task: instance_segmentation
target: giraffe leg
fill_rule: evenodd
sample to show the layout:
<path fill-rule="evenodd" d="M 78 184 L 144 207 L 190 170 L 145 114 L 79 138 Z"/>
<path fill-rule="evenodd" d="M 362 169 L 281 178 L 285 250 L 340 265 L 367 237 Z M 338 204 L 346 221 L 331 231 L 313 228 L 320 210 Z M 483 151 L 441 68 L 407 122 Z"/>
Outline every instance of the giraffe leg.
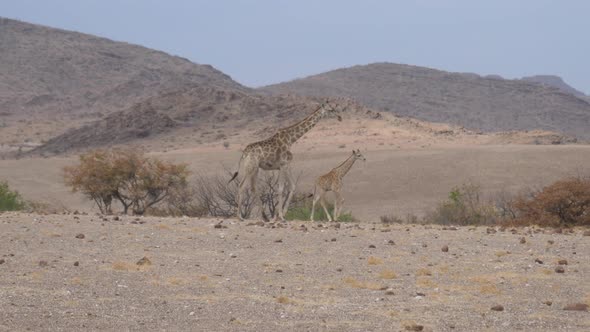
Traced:
<path fill-rule="evenodd" d="M 295 189 L 296 186 L 292 176 L 292 173 L 290 167 L 286 167 L 285 172 L 285 178 L 286 180 L 288 193 L 286 201 L 284 204 L 283 211 L 283 215 L 287 214 L 289 206 L 293 196 Z"/>
<path fill-rule="evenodd" d="M 238 192 L 237 213 L 239 220 L 245 220 L 242 212 L 242 208 L 244 196 L 246 190 L 249 183 L 250 184 L 255 183 L 258 169 L 256 165 L 252 165 L 246 161 L 243 170 L 243 176 L 239 183 Z M 255 186 L 253 189 L 255 192 Z"/>
<path fill-rule="evenodd" d="M 340 192 L 335 192 L 336 199 L 335 200 L 334 216 L 334 220 L 337 221 L 342 211 L 343 203 L 344 205 L 344 200 L 341 195 Z"/>
<path fill-rule="evenodd" d="M 277 205 L 278 210 L 278 214 L 279 215 L 275 216 L 275 220 L 285 221 L 284 217 L 282 207 L 284 203 L 283 193 L 284 189 L 284 182 L 283 180 L 284 176 L 283 171 L 284 170 L 280 169 L 278 175 L 278 188 L 277 192 L 278 198 L 278 207 Z"/>
<path fill-rule="evenodd" d="M 332 221 L 332 218 L 327 208 L 325 202 L 325 198 L 323 194 L 320 199 L 320 202 L 323 208 L 328 219 L 328 221 Z"/>
<path fill-rule="evenodd" d="M 312 204 L 312 208 L 310 217 L 310 221 L 314 221 L 315 206 L 317 202 L 323 194 L 323 192 L 316 186 L 314 190 L 314 195 Z"/>

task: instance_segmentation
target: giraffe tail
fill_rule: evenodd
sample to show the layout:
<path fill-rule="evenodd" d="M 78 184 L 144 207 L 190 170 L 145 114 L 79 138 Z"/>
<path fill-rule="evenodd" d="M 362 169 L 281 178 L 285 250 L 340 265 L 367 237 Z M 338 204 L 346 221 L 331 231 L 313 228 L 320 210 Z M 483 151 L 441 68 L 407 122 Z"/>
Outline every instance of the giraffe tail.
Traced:
<path fill-rule="evenodd" d="M 233 176 L 228 182 L 229 183 L 230 183 L 238 176 L 238 172 L 236 171 Z"/>

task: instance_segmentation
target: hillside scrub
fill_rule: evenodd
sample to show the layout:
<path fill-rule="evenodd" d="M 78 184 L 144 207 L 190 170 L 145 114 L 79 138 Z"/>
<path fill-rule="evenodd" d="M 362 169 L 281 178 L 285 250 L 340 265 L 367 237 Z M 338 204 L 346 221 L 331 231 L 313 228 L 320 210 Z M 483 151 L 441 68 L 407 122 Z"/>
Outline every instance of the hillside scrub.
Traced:
<path fill-rule="evenodd" d="M 64 179 L 67 186 L 71 187 L 74 192 L 80 192 L 94 201 L 102 213 L 107 214 L 112 213 L 112 201 L 119 201 L 126 215 L 131 208 L 132 213 L 138 215 L 144 214 L 147 209 L 168 198 L 174 191 L 179 190 L 186 186 L 189 172 L 185 164 L 175 164 L 144 156 L 143 153 L 133 150 L 113 149 L 109 150 L 95 150 L 81 155 L 79 165 L 64 167 Z"/>

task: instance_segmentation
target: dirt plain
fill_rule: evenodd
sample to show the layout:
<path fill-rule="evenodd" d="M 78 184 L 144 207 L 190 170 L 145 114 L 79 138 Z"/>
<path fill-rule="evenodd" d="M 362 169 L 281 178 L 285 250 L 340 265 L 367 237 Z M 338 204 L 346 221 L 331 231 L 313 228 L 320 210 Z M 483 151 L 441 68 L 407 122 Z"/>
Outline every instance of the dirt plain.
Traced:
<path fill-rule="evenodd" d="M 579 229 L 557 233 L 550 229 L 519 228 L 515 229 L 405 225 L 386 225 L 379 222 L 379 215 L 423 214 L 446 196 L 452 187 L 469 181 L 481 184 L 484 194 L 502 190 L 516 192 L 526 187 L 541 186 L 563 176 L 587 173 L 590 155 L 589 145 L 542 146 L 530 145 L 434 145 L 419 142 L 413 145 L 364 148 L 368 161 L 354 166 L 345 181 L 345 209 L 360 219 L 359 223 L 313 223 L 303 221 L 273 224 L 253 220 L 242 222 L 231 220 L 212 219 L 98 216 L 86 199 L 68 191 L 61 180 L 61 167 L 77 162 L 75 156 L 0 161 L 0 175 L 26 197 L 72 211 L 79 210 L 80 215 L 4 213 L 0 217 L 0 330 L 78 330 L 315 331 L 584 331 L 590 329 L 589 312 L 563 310 L 569 304 L 590 305 L 590 284 L 586 281 L 590 268 L 590 239 Z M 294 170 L 301 173 L 299 189 L 311 188 L 314 176 L 341 162 L 354 146 L 354 141 L 344 142 L 346 148 L 335 147 L 332 139 L 323 144 L 316 144 L 294 145 Z M 195 172 L 216 173 L 222 167 L 234 168 L 240 156 L 240 144 L 232 143 L 228 149 L 215 145 L 156 153 L 158 157 L 185 163 Z M 144 256 L 150 263 L 137 265 Z M 557 266 L 564 267 L 564 273 L 556 273 Z M 502 312 L 490 309 L 501 304 Z M 567 260 L 567 265 L 558 265 L 559 260 Z"/>
<path fill-rule="evenodd" d="M 132 217 L 104 217 L 93 215 L 42 215 L 7 213 L 0 215 L 0 331 L 59 330 L 273 331 L 585 331 L 590 329 L 589 312 L 564 310 L 570 304 L 590 305 L 590 284 L 586 281 L 590 270 L 590 237 L 583 236 L 583 229 L 564 230 L 560 235 L 553 230 L 401 225 L 392 226 L 376 223 L 315 223 L 303 222 L 275 223 L 211 219 Z M 556 267 L 563 267 L 563 273 L 556 273 Z"/>

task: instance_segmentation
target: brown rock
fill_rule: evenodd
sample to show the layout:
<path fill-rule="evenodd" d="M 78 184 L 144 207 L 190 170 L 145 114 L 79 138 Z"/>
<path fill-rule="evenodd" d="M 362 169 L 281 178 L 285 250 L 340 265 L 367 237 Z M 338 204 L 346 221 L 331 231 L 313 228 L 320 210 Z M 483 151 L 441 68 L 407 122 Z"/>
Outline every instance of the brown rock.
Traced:
<path fill-rule="evenodd" d="M 395 245 L 395 242 L 393 240 L 389 240 L 388 243 L 390 245 Z"/>
<path fill-rule="evenodd" d="M 568 265 L 568 261 L 564 259 L 562 259 L 558 261 L 558 264 L 561 265 Z"/>
<path fill-rule="evenodd" d="M 408 324 L 410 325 L 406 325 L 405 328 L 408 331 L 423 331 L 424 327 L 425 326 L 414 324 Z"/>
<path fill-rule="evenodd" d="M 535 261 L 536 262 L 534 263 L 543 264 L 543 261 L 538 258 L 536 258 Z"/>
<path fill-rule="evenodd" d="M 448 252 L 449 250 L 448 246 L 446 245 L 444 245 L 441 249 L 442 252 Z"/>
<path fill-rule="evenodd" d="M 527 242 L 525 237 L 521 237 L 520 239 L 520 243 L 522 244 L 525 244 Z"/>
<path fill-rule="evenodd" d="M 503 311 L 504 309 L 505 308 L 501 305 L 496 305 L 492 307 L 491 306 L 491 310 L 496 311 Z"/>
<path fill-rule="evenodd" d="M 564 307 L 563 310 L 576 311 L 588 311 L 588 305 L 584 303 L 571 303 L 573 304 L 569 304 Z"/>
<path fill-rule="evenodd" d="M 590 236 L 590 230 L 586 231 L 583 233 L 583 236 Z"/>
<path fill-rule="evenodd" d="M 374 245 L 369 245 L 369 248 L 376 248 L 376 246 Z"/>
<path fill-rule="evenodd" d="M 40 260 L 42 261 L 39 261 L 38 265 L 41 267 L 44 267 L 48 265 L 48 262 L 44 260 Z"/>
<path fill-rule="evenodd" d="M 144 256 L 144 257 L 137 261 L 136 264 L 141 266 L 145 265 L 147 266 L 152 265 L 152 263 L 148 258 Z"/>
<path fill-rule="evenodd" d="M 79 262 L 78 261 L 74 262 L 73 266 L 74 265 L 75 266 L 79 266 Z"/>
<path fill-rule="evenodd" d="M 81 233 L 80 233 L 76 235 L 75 238 L 80 239 L 84 239 L 85 237 L 85 235 Z"/>
<path fill-rule="evenodd" d="M 545 301 L 542 303 L 548 306 L 551 306 L 552 305 L 552 301 Z"/>
<path fill-rule="evenodd" d="M 5 263 L 5 260 L 4 259 L 0 259 L 0 265 Z"/>
<path fill-rule="evenodd" d="M 554 245 L 554 241 L 552 240 L 548 240 L 548 242 L 547 240 L 548 244 L 552 245 L 553 243 Z"/>
<path fill-rule="evenodd" d="M 562 266 L 558 266 L 555 268 L 555 272 L 558 273 L 564 273 L 565 271 L 565 270 Z"/>

